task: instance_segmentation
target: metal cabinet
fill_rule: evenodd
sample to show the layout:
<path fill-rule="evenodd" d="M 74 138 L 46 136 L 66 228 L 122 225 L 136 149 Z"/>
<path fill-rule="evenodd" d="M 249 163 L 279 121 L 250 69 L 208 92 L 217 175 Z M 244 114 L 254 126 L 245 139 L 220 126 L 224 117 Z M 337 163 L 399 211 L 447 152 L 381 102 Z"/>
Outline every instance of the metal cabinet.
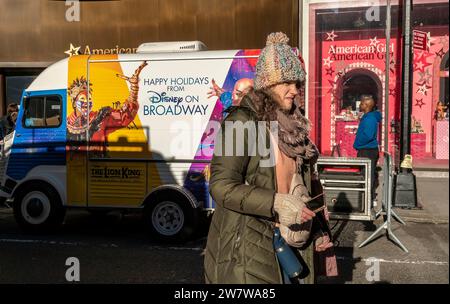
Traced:
<path fill-rule="evenodd" d="M 330 219 L 365 220 L 369 221 L 375 219 L 375 214 L 371 207 L 371 160 L 367 158 L 331 157 L 320 157 L 316 165 L 316 168 L 319 174 L 319 178 L 323 188 L 325 201 L 330 214 Z"/>

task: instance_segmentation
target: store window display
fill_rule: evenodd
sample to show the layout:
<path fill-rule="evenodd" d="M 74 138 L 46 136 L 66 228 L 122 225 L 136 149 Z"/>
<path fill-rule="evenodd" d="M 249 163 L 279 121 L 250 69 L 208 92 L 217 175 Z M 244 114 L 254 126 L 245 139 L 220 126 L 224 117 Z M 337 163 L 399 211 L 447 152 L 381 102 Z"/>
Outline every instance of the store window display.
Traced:
<path fill-rule="evenodd" d="M 386 42 L 386 6 L 381 1 L 375 9 L 379 12 L 379 19 L 367 19 L 367 11 L 374 8 L 371 1 L 322 1 L 310 0 L 304 2 L 304 19 L 303 42 L 308 63 L 307 114 L 313 124 L 312 136 L 318 145 L 322 155 L 331 155 L 336 146 L 340 147 L 341 156 L 355 156 L 356 152 L 351 146 L 357 129 L 359 115 L 358 106 L 362 93 L 372 95 L 376 101 L 378 110 L 383 116 L 381 121 L 379 142 L 382 147 L 387 138 L 387 149 L 394 157 L 398 156 L 400 139 L 402 84 L 402 38 L 401 9 L 397 0 L 391 1 L 391 22 L 390 43 Z M 427 50 L 414 49 L 411 61 L 413 72 L 412 78 L 411 131 L 411 152 L 415 161 L 443 159 L 448 159 L 448 149 L 444 150 L 444 143 L 448 148 L 448 76 L 448 1 L 438 0 L 416 0 L 414 4 L 412 19 L 413 29 L 427 32 Z M 389 61 L 386 65 L 386 53 L 389 53 Z"/>

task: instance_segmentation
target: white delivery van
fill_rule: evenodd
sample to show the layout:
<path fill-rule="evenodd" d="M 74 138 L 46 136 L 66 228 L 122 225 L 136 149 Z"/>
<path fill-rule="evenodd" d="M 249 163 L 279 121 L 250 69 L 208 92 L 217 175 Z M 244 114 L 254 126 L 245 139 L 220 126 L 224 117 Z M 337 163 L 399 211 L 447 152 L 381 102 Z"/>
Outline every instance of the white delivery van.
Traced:
<path fill-rule="evenodd" d="M 162 238 L 170 239 L 187 237 L 195 230 L 198 215 L 215 209 L 208 190 L 209 164 L 214 148 L 213 140 L 217 130 L 212 126 L 223 118 L 223 111 L 242 97 L 242 92 L 234 87 L 242 79 L 253 78 L 259 50 L 205 51 L 202 42 L 175 42 L 140 45 L 136 54 L 82 55 L 63 59 L 44 70 L 24 92 L 14 133 L 7 137 L 2 147 L 0 163 L 0 196 L 12 204 L 17 222 L 21 227 L 32 230 L 57 226 L 62 223 L 67 208 L 86 208 L 91 210 L 140 209 L 145 213 L 145 221 L 150 231 Z M 214 84 L 216 89 L 210 92 Z"/>

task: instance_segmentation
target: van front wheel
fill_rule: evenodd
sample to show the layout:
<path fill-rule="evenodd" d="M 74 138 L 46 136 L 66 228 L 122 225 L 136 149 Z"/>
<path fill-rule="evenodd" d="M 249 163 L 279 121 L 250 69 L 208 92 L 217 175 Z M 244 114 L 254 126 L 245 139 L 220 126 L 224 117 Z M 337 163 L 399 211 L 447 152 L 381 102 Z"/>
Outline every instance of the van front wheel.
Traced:
<path fill-rule="evenodd" d="M 51 187 L 43 183 L 36 182 L 32 185 L 30 185 L 21 191 L 19 193 L 15 198 L 13 208 L 16 221 L 22 229 L 29 231 L 39 231 L 54 228 L 62 224 L 65 214 L 65 210 L 61 203 L 58 193 Z"/>
<path fill-rule="evenodd" d="M 145 209 L 145 221 L 151 235 L 163 241 L 185 241 L 194 233 L 197 221 L 197 210 L 180 201 L 180 203 L 170 199 L 164 199 L 157 202 L 148 204 Z"/>

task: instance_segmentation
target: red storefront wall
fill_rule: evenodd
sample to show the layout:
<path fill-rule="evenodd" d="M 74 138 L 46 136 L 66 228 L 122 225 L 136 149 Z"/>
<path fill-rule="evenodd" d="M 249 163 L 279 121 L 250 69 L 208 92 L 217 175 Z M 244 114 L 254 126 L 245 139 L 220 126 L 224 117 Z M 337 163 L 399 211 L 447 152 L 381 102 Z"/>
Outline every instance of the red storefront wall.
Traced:
<path fill-rule="evenodd" d="M 389 137 L 389 153 L 398 153 L 400 117 L 401 77 L 401 41 L 394 36 L 391 40 L 390 47 L 389 95 L 386 103 L 385 92 L 385 44 L 384 31 L 376 30 L 369 32 L 330 31 L 317 34 L 313 26 L 309 30 L 310 39 L 309 44 L 309 84 L 308 115 L 314 126 L 312 135 L 323 155 L 330 155 L 334 145 L 339 144 L 341 156 L 355 156 L 356 152 L 352 147 L 358 123 L 357 119 L 350 120 L 340 117 L 343 94 L 346 79 L 351 76 L 364 75 L 370 77 L 377 84 L 379 95 L 378 110 L 383 114 L 383 123 L 381 127 L 379 141 L 382 146 L 385 134 Z M 424 28 L 428 35 L 428 50 L 413 50 L 412 115 L 411 153 L 415 159 L 427 158 L 448 159 L 448 120 L 438 121 L 434 118 L 438 101 L 442 99 L 442 77 L 445 73 L 448 83 L 448 72 L 441 71 L 444 61 L 448 59 L 449 44 L 448 27 L 437 26 Z M 389 116 L 385 125 L 384 106 L 389 106 Z M 310 14 L 311 20 L 315 20 L 314 14 Z"/>
<path fill-rule="evenodd" d="M 412 90 L 413 94 L 412 105 L 412 129 L 411 146 L 411 153 L 416 159 L 423 158 L 449 159 L 448 148 L 448 133 L 449 125 L 448 120 L 437 121 L 435 115 L 438 102 L 443 100 L 442 87 L 442 77 L 445 77 L 448 86 L 448 73 L 442 72 L 442 66 L 445 60 L 448 60 L 449 42 L 448 31 L 448 27 L 429 27 L 421 30 L 428 33 L 428 46 L 427 50 L 414 50 L 413 55 L 413 73 Z"/>
<path fill-rule="evenodd" d="M 383 119 L 380 131 L 379 142 L 383 143 L 386 126 L 388 130 L 389 144 L 392 153 L 398 142 L 398 133 L 394 133 L 390 126 L 390 121 L 399 122 L 399 105 L 400 91 L 399 80 L 401 76 L 400 65 L 396 64 L 399 60 L 399 52 L 397 40 L 391 39 L 390 48 L 391 58 L 389 82 L 389 94 L 387 102 L 385 96 L 385 58 L 386 50 L 385 39 L 374 37 L 367 39 L 351 39 L 352 35 L 358 36 L 357 34 L 335 32 L 336 37 L 332 40 L 328 39 L 330 33 L 326 34 L 324 39 L 321 43 L 321 56 L 322 64 L 320 72 L 321 120 L 320 146 L 323 154 L 330 154 L 334 145 L 339 144 L 341 156 L 356 156 L 356 152 L 352 147 L 358 123 L 357 115 L 349 116 L 341 115 L 345 112 L 342 107 L 344 90 L 348 79 L 353 77 L 364 76 L 371 78 L 377 87 L 378 103 L 378 110 L 382 113 Z M 389 109 L 389 122 L 387 127 L 384 121 L 384 109 L 387 105 Z"/>

